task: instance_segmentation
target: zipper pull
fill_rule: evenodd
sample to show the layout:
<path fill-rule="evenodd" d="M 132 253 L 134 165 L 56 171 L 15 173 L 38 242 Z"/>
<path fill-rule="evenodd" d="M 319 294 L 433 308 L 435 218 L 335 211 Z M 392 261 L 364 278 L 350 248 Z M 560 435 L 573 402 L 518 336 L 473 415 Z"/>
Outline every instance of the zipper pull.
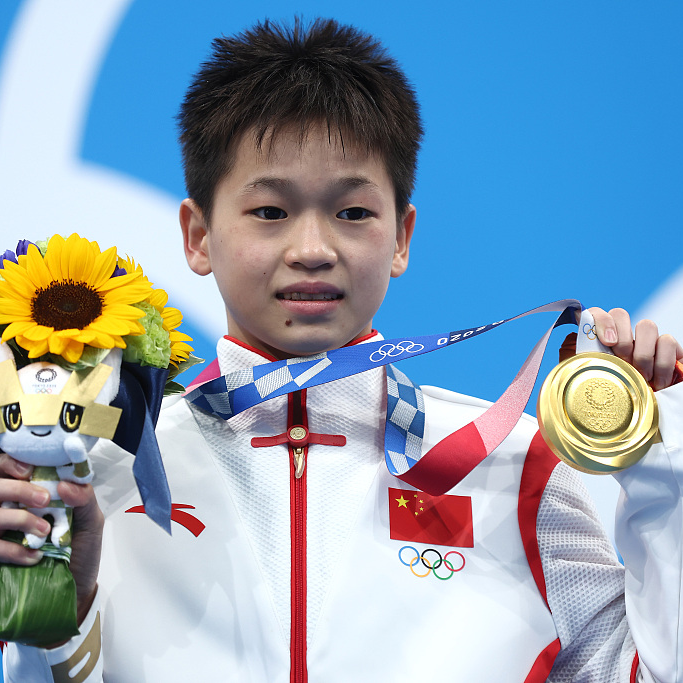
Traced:
<path fill-rule="evenodd" d="M 293 447 L 293 455 L 295 470 L 295 478 L 299 480 L 302 476 L 305 468 L 305 453 L 303 447 Z"/>

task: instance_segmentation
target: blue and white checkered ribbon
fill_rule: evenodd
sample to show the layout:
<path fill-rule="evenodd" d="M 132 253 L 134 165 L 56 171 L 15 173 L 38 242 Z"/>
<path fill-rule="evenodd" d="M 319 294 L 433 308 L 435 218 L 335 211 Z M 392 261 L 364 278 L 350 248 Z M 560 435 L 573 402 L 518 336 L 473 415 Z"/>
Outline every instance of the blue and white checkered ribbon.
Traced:
<path fill-rule="evenodd" d="M 550 303 L 500 321 L 445 334 L 393 339 L 354 345 L 310 356 L 276 361 L 215 378 L 194 388 L 186 395 L 186 399 L 205 412 L 227 419 L 268 399 L 329 382 L 383 365 L 387 365 L 387 419 L 385 435 L 385 453 L 387 466 L 393 475 L 402 476 L 420 460 L 425 419 L 422 392 L 408 377 L 390 364 L 411 357 L 434 351 L 482 334 L 510 321 L 540 312 L 559 312 L 558 317 L 531 355 L 542 354 L 552 329 L 566 323 L 576 324 L 576 313 L 584 309 L 578 300 L 567 299 Z M 527 397 L 520 409 L 520 414 L 526 404 Z"/>

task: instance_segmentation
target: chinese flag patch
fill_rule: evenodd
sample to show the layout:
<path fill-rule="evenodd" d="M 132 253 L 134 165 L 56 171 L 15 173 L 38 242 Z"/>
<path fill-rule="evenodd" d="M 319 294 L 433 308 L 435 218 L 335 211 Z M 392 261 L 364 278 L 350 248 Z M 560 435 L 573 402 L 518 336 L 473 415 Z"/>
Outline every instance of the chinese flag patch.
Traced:
<path fill-rule="evenodd" d="M 390 534 L 391 539 L 429 544 L 462 547 L 473 547 L 473 531 L 471 497 L 449 495 L 433 496 L 417 491 L 389 488 Z"/>

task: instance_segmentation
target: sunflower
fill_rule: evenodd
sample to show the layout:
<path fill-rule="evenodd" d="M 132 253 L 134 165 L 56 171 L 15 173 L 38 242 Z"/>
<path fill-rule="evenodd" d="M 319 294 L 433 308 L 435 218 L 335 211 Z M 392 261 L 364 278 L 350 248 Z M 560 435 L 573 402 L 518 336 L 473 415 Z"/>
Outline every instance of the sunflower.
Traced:
<path fill-rule="evenodd" d="M 28 351 L 29 358 L 37 358 L 47 353 L 61 356 L 71 364 L 80 359 L 85 345 L 103 349 L 126 346 L 123 336 L 144 334 L 144 329 L 138 321 L 145 313 L 133 305 L 146 299 L 151 291 L 151 284 L 136 272 L 112 277 L 117 263 L 116 251 L 114 247 L 101 252 L 97 243 L 73 234 L 66 239 L 56 234 L 49 240 L 44 258 L 37 246 L 30 244 L 25 257 L 18 259 L 19 263 L 4 260 L 3 279 L 0 283 L 0 325 L 9 323 L 2 334 L 2 341 L 15 339 L 16 343 Z"/>
<path fill-rule="evenodd" d="M 177 367 L 181 363 L 187 361 L 193 348 L 185 342 L 192 341 L 191 337 L 177 330 L 183 319 L 182 313 L 178 309 L 166 306 L 168 299 L 168 294 L 162 289 L 158 288 L 153 290 L 144 302 L 152 305 L 161 315 L 162 328 L 168 333 L 170 340 L 170 362 Z M 144 275 L 142 267 L 127 255 L 126 260 L 119 256 L 118 267 L 123 269 L 128 273 L 138 273 L 145 281 L 150 282 Z"/>
<path fill-rule="evenodd" d="M 194 348 L 185 342 L 192 341 L 192 337 L 177 330 L 183 319 L 182 314 L 178 309 L 170 307 L 164 307 L 162 314 L 164 328 L 169 332 L 171 347 L 171 351 L 170 362 L 177 366 L 182 362 L 187 361 Z"/>

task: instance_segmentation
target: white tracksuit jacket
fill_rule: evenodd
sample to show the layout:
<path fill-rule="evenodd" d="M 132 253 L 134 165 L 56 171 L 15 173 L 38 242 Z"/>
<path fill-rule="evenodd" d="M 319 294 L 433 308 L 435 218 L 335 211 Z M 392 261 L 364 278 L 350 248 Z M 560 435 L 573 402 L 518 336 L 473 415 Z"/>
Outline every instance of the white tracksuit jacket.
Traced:
<path fill-rule="evenodd" d="M 625 492 L 618 511 L 617 540 L 627 571 L 619 563 L 576 474 L 553 457 L 540 439 L 534 419 L 525 416 L 505 442 L 449 493 L 471 500 L 473 547 L 392 538 L 391 506 L 402 507 L 417 493 L 389 474 L 384 463 L 383 438 L 386 403 L 384 372 L 381 368 L 260 404 L 225 422 L 193 408 L 181 397 L 167 401 L 157 430 L 173 499 L 173 535 L 169 537 L 142 514 L 131 471 L 132 457 L 108 443 L 94 454 L 97 496 L 107 518 L 98 598 L 78 636 L 54 651 L 10 645 L 3 660 L 8 683 L 224 681 L 243 683 L 399 683 L 430 680 L 510 682 L 573 681 L 683 681 L 683 631 L 681 627 L 683 385 L 658 392 L 662 438 L 642 461 L 618 477 Z M 439 389 L 425 388 L 425 450 L 481 413 L 488 403 Z M 293 425 L 304 425 L 313 433 L 346 436 L 344 446 L 312 444 L 304 452 L 302 476 L 295 478 L 293 450 L 287 444 L 253 447 L 251 438 L 280 435 Z M 225 374 L 269 359 L 225 338 L 218 345 L 219 368 Z"/>

